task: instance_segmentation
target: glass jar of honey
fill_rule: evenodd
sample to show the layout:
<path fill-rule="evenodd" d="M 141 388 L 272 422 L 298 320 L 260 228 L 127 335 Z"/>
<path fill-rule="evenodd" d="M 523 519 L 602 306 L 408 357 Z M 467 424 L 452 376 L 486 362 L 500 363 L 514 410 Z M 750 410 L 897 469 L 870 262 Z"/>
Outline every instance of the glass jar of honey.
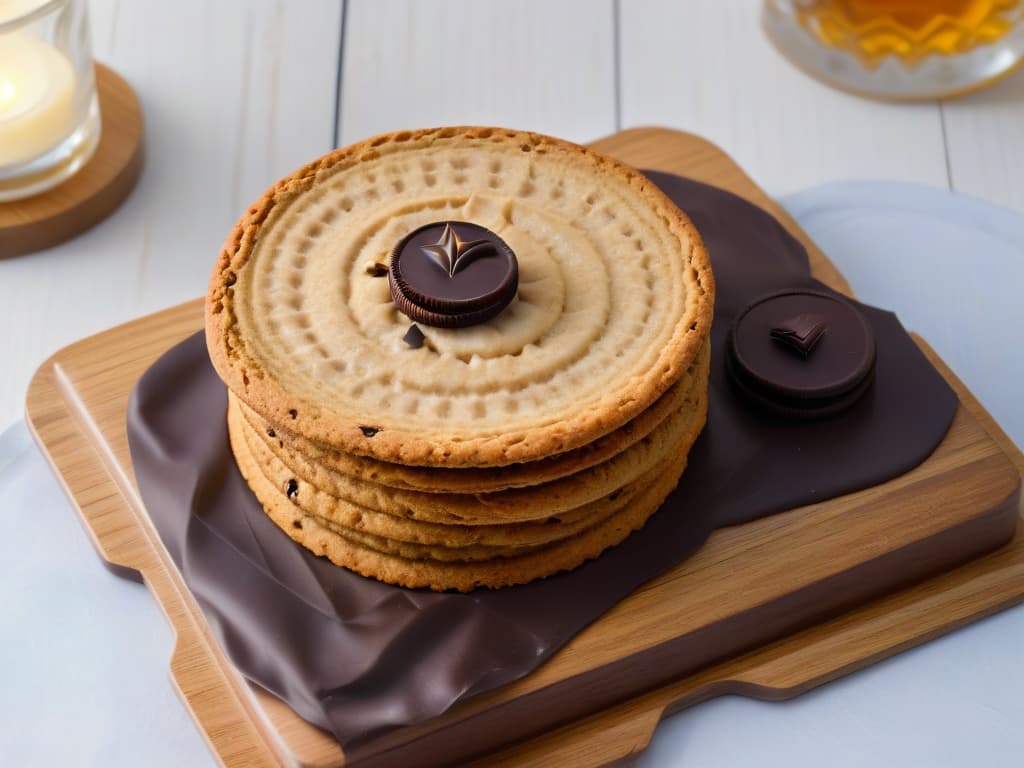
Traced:
<path fill-rule="evenodd" d="M 1014 71 L 1024 60 L 1024 0 L 764 0 L 762 26 L 774 45 L 800 69 L 834 86 L 872 97 L 899 99 L 929 99 L 959 95 L 987 85 Z"/>

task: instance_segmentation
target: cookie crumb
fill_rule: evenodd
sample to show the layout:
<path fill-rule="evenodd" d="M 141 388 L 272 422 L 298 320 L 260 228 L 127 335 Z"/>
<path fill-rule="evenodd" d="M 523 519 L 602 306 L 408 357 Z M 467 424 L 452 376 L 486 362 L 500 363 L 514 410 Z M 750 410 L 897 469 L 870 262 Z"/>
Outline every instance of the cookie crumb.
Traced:
<path fill-rule="evenodd" d="M 422 347 L 425 339 L 424 335 L 417 325 L 414 323 L 409 328 L 402 340 L 412 349 L 418 349 Z"/>
<path fill-rule="evenodd" d="M 366 274 L 372 277 L 384 277 L 389 272 L 388 266 L 380 261 L 374 260 L 369 260 L 364 265 L 364 270 Z"/>

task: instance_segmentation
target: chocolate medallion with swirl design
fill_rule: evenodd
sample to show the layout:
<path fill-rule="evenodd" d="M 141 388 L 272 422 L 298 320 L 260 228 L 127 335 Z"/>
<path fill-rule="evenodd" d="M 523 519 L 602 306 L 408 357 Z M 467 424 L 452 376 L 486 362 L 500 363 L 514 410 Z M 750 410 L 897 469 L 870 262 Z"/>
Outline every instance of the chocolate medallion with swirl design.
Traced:
<path fill-rule="evenodd" d="M 511 302 L 518 289 L 518 263 L 512 249 L 495 233 L 477 224 L 447 221 L 431 223 L 415 230 L 402 239 L 393 250 L 389 272 L 389 285 L 393 301 L 400 311 L 414 321 L 437 327 L 456 328 L 482 323 L 496 316 Z"/>

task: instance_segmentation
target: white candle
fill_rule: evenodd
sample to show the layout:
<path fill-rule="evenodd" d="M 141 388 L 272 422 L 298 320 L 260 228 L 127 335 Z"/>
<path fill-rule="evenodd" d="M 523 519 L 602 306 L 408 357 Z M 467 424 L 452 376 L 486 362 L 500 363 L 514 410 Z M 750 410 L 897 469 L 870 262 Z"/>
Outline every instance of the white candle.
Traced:
<path fill-rule="evenodd" d="M 0 24 L 18 18 L 24 17 L 29 13 L 47 4 L 48 0 L 0 0 Z"/>
<path fill-rule="evenodd" d="M 74 103 L 75 81 L 74 69 L 65 55 L 23 30 L 0 36 L 0 167 L 24 163 L 40 156 L 60 143 L 74 129 Z"/>

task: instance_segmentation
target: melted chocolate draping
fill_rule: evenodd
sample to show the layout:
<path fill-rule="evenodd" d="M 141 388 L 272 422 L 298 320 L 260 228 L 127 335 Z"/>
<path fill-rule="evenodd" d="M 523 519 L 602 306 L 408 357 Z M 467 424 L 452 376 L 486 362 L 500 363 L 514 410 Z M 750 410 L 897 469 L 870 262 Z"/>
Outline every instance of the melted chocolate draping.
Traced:
<path fill-rule="evenodd" d="M 709 418 L 678 487 L 641 532 L 577 570 L 523 586 L 463 595 L 407 590 L 359 577 L 296 545 L 267 518 L 236 469 L 226 440 L 226 391 L 209 363 L 201 332 L 165 353 L 140 380 L 129 407 L 128 434 L 137 481 L 151 519 L 229 657 L 245 676 L 287 701 L 302 717 L 333 732 L 348 752 L 392 729 L 436 716 L 457 702 L 526 675 L 633 589 L 694 553 L 716 527 L 740 523 L 884 482 L 925 460 L 944 435 L 956 410 L 956 397 L 890 313 L 860 305 L 877 341 L 876 379 L 855 404 L 838 415 L 814 420 L 791 420 L 758 408 L 731 384 L 724 364 L 726 335 L 735 315 L 760 295 L 788 288 L 831 291 L 810 277 L 805 249 L 766 212 L 725 191 L 657 171 L 646 174 L 689 214 L 706 240 L 717 281 Z"/>

